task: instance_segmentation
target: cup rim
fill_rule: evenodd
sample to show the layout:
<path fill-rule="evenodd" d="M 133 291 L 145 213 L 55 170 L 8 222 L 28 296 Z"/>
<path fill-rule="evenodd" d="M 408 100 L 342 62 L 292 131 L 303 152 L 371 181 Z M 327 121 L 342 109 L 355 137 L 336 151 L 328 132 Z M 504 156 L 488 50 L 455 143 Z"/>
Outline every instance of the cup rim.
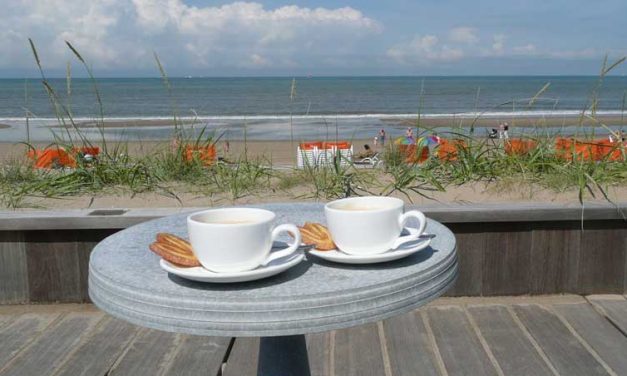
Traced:
<path fill-rule="evenodd" d="M 250 227 L 271 222 L 276 218 L 276 214 L 273 212 L 268 210 L 257 208 L 233 207 L 227 208 L 219 208 L 204 210 L 192 213 L 188 215 L 187 220 L 188 223 L 201 226 L 214 227 Z M 255 212 L 263 215 L 267 217 L 251 223 L 211 223 L 198 220 L 197 217 L 211 213 L 216 213 L 218 212 Z"/>
<path fill-rule="evenodd" d="M 337 212 L 346 213 L 351 211 L 347 210 L 339 209 L 333 206 L 346 202 L 353 201 L 370 200 L 391 202 L 395 202 L 396 205 L 379 209 L 367 210 L 366 213 L 378 213 L 396 209 L 403 208 L 405 204 L 403 200 L 394 197 L 382 196 L 363 196 L 359 197 L 351 197 L 332 201 L 324 205 L 326 210 L 333 212 Z M 352 213 L 364 213 L 364 211 L 357 212 L 353 211 Z"/>

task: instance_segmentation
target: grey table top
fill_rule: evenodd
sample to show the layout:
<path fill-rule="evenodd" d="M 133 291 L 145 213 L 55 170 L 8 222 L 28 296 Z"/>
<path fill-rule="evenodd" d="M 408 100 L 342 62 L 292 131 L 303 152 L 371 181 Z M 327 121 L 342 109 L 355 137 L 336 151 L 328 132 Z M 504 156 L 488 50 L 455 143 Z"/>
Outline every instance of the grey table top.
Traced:
<path fill-rule="evenodd" d="M 211 284 L 189 281 L 167 273 L 159 267 L 159 258 L 147 249 L 157 232 L 169 232 L 187 238 L 186 215 L 182 214 L 162 218 L 130 227 L 107 238 L 97 245 L 91 255 L 89 267 L 89 294 L 95 304 L 108 313 L 136 324 L 161 330 L 202 335 L 235 336 L 271 336 L 301 334 L 349 327 L 379 320 L 409 311 L 434 299 L 446 291 L 453 283 L 457 275 L 456 241 L 451 231 L 437 221 L 429 220 L 426 231 L 435 235 L 429 247 L 404 259 L 381 264 L 359 265 L 336 264 L 318 259 L 310 255 L 300 264 L 276 276 L 257 281 L 229 284 Z M 298 225 L 308 221 L 324 222 L 323 204 L 289 204 L 257 205 L 277 213 L 277 223 L 294 223 Z"/>

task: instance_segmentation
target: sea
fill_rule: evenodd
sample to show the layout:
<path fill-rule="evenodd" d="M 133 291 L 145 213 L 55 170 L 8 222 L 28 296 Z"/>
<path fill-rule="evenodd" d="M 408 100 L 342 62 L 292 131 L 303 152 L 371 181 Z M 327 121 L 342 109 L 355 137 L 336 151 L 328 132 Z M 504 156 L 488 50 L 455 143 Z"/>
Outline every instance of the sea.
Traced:
<path fill-rule="evenodd" d="M 625 118 L 627 76 L 607 76 L 602 79 L 592 76 L 473 76 L 413 77 L 253 77 L 221 78 L 190 77 L 168 78 L 167 83 L 161 78 L 106 78 L 102 79 L 72 78 L 69 82 L 65 78 L 47 79 L 53 92 L 48 92 L 40 79 L 0 79 L 0 124 L 9 127 L 0 130 L 0 142 L 48 141 L 73 135 L 64 128 L 75 122 L 85 137 L 102 137 L 100 130 L 80 125 L 101 120 L 121 122 L 125 125 L 105 129 L 104 134 L 108 140 L 163 140 L 172 137 L 174 130 L 174 118 L 185 120 L 184 131 L 192 137 L 199 134 L 224 137 L 228 139 L 271 140 L 349 138 L 370 138 L 383 128 L 393 135 L 402 133 L 409 119 L 451 119 L 451 131 L 464 119 L 493 119 L 495 124 L 508 119 L 526 117 L 564 118 L 571 122 L 597 98 L 596 114 Z M 555 132 L 570 132 L 565 127 L 558 126 L 542 131 Z M 622 129 L 625 123 L 621 121 L 612 128 Z M 608 131 L 602 127 L 595 131 L 602 133 Z"/>

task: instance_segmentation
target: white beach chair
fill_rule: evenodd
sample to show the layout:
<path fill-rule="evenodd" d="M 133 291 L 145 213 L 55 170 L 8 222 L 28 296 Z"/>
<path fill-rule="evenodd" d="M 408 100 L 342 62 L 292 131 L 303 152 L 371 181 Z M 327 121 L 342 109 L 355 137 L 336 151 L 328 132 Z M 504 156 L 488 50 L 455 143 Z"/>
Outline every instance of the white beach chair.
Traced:
<path fill-rule="evenodd" d="M 350 164 L 352 159 L 353 153 L 353 144 L 346 142 L 335 142 L 331 143 L 324 143 L 318 154 L 317 160 L 319 165 L 328 166 L 332 165 L 337 157 L 339 151 L 340 165 L 344 166 Z"/>
<path fill-rule="evenodd" d="M 341 157 L 341 165 L 347 165 L 351 163 L 353 155 L 353 147 L 351 143 L 350 147 L 342 149 L 339 149 Z"/>
<path fill-rule="evenodd" d="M 376 153 L 376 154 L 370 157 L 365 157 L 358 160 L 352 162 L 356 165 L 367 166 L 376 167 L 382 164 L 383 162 L 380 158 L 378 153 Z"/>
<path fill-rule="evenodd" d="M 310 142 L 306 143 L 301 143 L 297 148 L 297 168 L 303 168 L 306 166 L 312 167 L 317 165 L 318 161 L 319 149 L 323 144 L 320 142 Z"/>

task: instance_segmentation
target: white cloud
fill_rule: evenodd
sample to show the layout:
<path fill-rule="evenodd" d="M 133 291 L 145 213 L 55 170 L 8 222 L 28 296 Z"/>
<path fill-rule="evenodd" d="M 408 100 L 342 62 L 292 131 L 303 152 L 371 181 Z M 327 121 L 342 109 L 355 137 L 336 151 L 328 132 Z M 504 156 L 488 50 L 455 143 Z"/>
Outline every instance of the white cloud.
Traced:
<path fill-rule="evenodd" d="M 603 57 L 596 49 L 589 48 L 578 50 L 558 50 L 538 47 L 535 43 L 525 43 L 509 47 L 507 42 L 509 38 L 503 33 L 493 34 L 491 39 L 486 43 L 479 43 L 478 30 L 467 27 L 458 27 L 449 30 L 446 34 L 448 44 L 443 44 L 437 35 L 429 34 L 421 36 L 419 35 L 408 41 L 394 45 L 387 50 L 387 56 L 393 59 L 397 63 L 405 65 L 420 65 L 424 66 L 455 62 L 465 58 L 498 58 L 507 57 L 530 58 L 563 59 L 585 59 Z"/>
<path fill-rule="evenodd" d="M 266 66 L 271 63 L 291 62 L 306 62 L 319 55 L 346 54 L 359 51 L 359 44 L 367 43 L 367 37 L 382 32 L 381 24 L 354 8 L 309 8 L 293 5 L 270 9 L 257 2 L 235 2 L 219 6 L 191 6 L 180 0 L 33 0 L 29 1 L 9 0 L 0 14 L 0 43 L 3 47 L 3 53 L 0 57 L 0 68 L 20 67 L 33 62 L 26 39 L 31 36 L 36 43 L 45 67 L 62 67 L 71 56 L 64 44 L 67 39 L 97 68 L 134 68 L 153 65 L 151 54 L 154 49 L 167 66 L 172 65 L 188 68 L 222 66 Z"/>
<path fill-rule="evenodd" d="M 71 56 L 65 44 L 65 39 L 81 47 L 80 50 L 94 61 L 104 65 L 117 65 L 121 59 L 132 59 L 132 49 L 128 56 L 123 56 L 125 41 L 121 37 L 116 46 L 111 43 L 111 31 L 125 27 L 120 23 L 128 9 L 128 5 L 114 0 L 76 1 L 54 1 L 36 0 L 30 1 L 8 0 L 8 4 L 4 3 L 0 19 L 3 29 L 0 33 L 0 44 L 4 50 L 0 57 L 0 67 L 22 66 L 33 63 L 32 55 L 27 40 L 30 36 L 34 39 L 44 64 L 55 65 L 64 64 Z"/>
<path fill-rule="evenodd" d="M 250 61 L 253 66 L 268 66 L 272 63 L 269 60 L 258 54 L 252 54 L 250 57 Z"/>
<path fill-rule="evenodd" d="M 599 52 L 592 48 L 586 48 L 579 50 L 564 50 L 560 51 L 558 50 L 551 50 L 546 54 L 550 57 L 564 59 L 583 58 L 602 57 L 603 54 Z"/>
<path fill-rule="evenodd" d="M 449 41 L 456 43 L 467 44 L 471 45 L 476 43 L 479 41 L 479 37 L 477 35 L 477 29 L 470 27 L 457 27 L 449 30 Z"/>
<path fill-rule="evenodd" d="M 522 46 L 517 46 L 512 49 L 513 53 L 519 55 L 535 55 L 539 52 L 538 51 L 535 45 L 530 43 Z"/>
<path fill-rule="evenodd" d="M 116 72 L 136 70 L 156 72 L 151 52 L 156 51 L 168 71 L 176 68 L 177 73 L 186 74 L 190 71 L 220 74 L 231 69 L 270 70 L 325 69 L 363 67 L 380 69 L 395 68 L 395 64 L 433 65 L 458 61 L 467 57 L 489 58 L 511 56 L 559 59 L 585 59 L 601 57 L 604 51 L 590 48 L 564 50 L 552 49 L 541 41 L 531 41 L 504 34 L 487 34 L 480 29 L 468 26 L 458 26 L 438 33 L 426 32 L 396 44 L 382 46 L 375 36 L 383 31 L 383 25 L 352 7 L 314 8 L 292 5 L 269 8 L 257 2 L 234 2 L 214 6 L 206 5 L 192 6 L 182 0 L 3 0 L 0 15 L 0 47 L 0 70 L 36 68 L 27 40 L 33 37 L 45 68 L 64 69 L 66 62 L 75 59 L 65 45 L 65 40 L 70 41 L 100 74 L 105 70 Z"/>
<path fill-rule="evenodd" d="M 495 55 L 501 55 L 504 53 L 506 36 L 503 34 L 497 34 L 493 36 L 492 51 Z"/>
<path fill-rule="evenodd" d="M 431 35 L 424 36 L 416 36 L 410 41 L 406 43 L 400 43 L 387 50 L 387 55 L 402 64 L 419 64 L 426 65 L 437 62 L 449 62 L 461 59 L 465 55 L 460 48 L 456 48 L 445 45 L 440 45 L 438 37 Z"/>

